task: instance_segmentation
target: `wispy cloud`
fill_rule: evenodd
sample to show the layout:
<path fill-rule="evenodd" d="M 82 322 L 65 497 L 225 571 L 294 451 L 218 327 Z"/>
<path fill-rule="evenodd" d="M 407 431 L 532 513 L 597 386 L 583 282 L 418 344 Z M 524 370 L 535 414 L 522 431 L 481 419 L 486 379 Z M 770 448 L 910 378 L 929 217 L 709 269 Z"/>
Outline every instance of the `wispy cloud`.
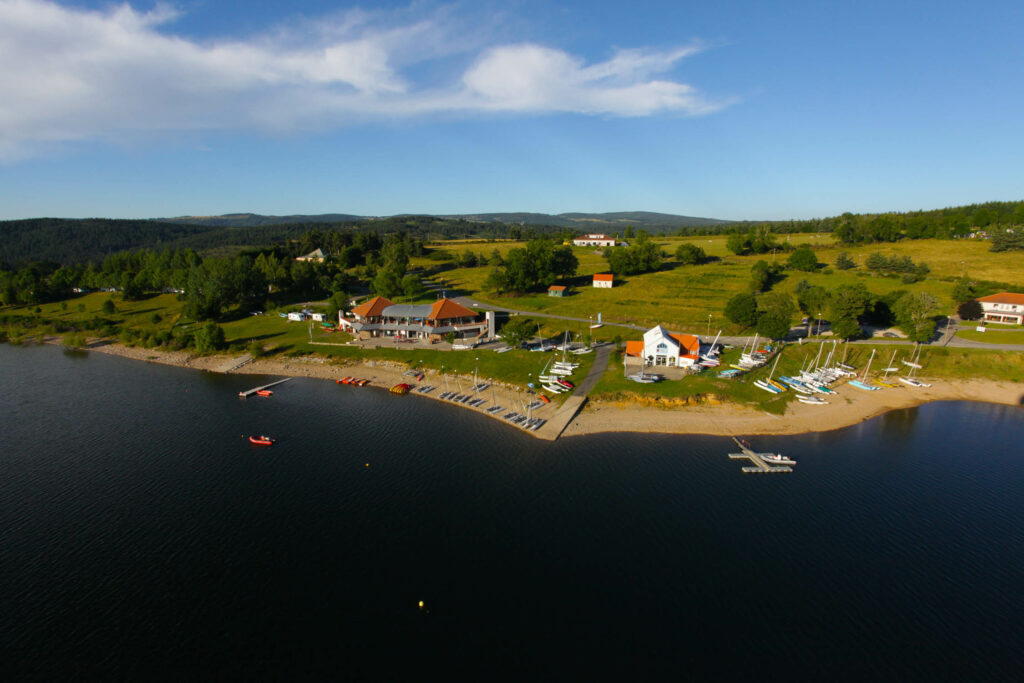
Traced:
<path fill-rule="evenodd" d="M 72 141 L 107 140 L 171 131 L 208 130 L 260 130 L 270 132 L 317 130 L 384 117 L 412 117 L 434 114 L 573 112 L 586 115 L 639 116 L 670 112 L 692 115 L 706 114 L 728 103 L 707 98 L 689 85 L 665 77 L 681 60 L 702 48 L 697 43 L 669 50 L 621 49 L 604 62 L 592 63 L 561 50 L 528 43 L 489 45 L 461 38 L 472 33 L 446 8 L 424 18 L 411 13 L 383 14 L 357 10 L 283 27 L 270 27 L 263 36 L 197 41 L 172 32 L 178 10 L 163 4 L 146 13 L 124 4 L 105 11 L 85 10 L 42 0 L 0 0 L 0 160 L 30 156 L 43 146 Z M 415 81 L 418 67 L 457 54 L 464 62 L 446 83 Z"/>

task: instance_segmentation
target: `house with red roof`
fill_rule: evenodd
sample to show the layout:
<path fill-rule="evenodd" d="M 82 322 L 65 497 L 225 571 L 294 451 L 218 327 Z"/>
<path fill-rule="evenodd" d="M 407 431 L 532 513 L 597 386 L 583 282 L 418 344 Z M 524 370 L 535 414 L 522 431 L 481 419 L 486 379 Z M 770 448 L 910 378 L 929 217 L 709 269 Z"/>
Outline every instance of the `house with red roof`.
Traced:
<path fill-rule="evenodd" d="M 611 288 L 613 285 L 613 274 L 609 273 L 601 273 L 593 275 L 593 287 L 600 288 Z"/>
<path fill-rule="evenodd" d="M 458 340 L 477 339 L 483 337 L 488 331 L 488 321 L 483 319 L 474 311 L 446 297 L 431 304 L 395 304 L 386 298 L 377 296 L 352 309 L 350 318 L 339 313 L 339 329 L 355 335 L 362 339 L 378 337 L 390 337 L 400 339 L 420 339 L 438 342 L 452 332 Z"/>
<path fill-rule="evenodd" d="M 1019 325 L 1024 324 L 1024 294 L 1004 292 L 976 299 L 983 308 L 983 320 L 987 322 L 1009 323 Z"/>
<path fill-rule="evenodd" d="M 573 240 L 574 246 L 591 246 L 612 247 L 616 246 L 616 238 L 603 234 L 587 234 Z"/>
<path fill-rule="evenodd" d="M 626 355 L 641 358 L 644 365 L 653 366 L 678 367 L 691 367 L 700 361 L 700 340 L 696 335 L 670 333 L 659 325 L 645 332 L 643 339 L 638 341 L 626 341 Z"/>

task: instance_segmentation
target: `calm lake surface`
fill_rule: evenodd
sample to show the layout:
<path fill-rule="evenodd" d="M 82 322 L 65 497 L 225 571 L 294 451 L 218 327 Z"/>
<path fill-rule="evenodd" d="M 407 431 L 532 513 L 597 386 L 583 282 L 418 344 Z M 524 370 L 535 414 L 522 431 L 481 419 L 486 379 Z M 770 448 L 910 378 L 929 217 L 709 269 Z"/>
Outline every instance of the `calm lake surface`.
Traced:
<path fill-rule="evenodd" d="M 758 448 L 779 450 L 800 461 L 793 474 L 772 476 L 743 475 L 725 438 L 615 434 L 541 442 L 484 417 L 432 401 L 302 378 L 282 384 L 269 399 L 238 400 L 236 393 L 267 378 L 215 375 L 45 347 L 0 347 L 0 666 L 5 680 L 380 679 L 674 679 L 1021 680 L 1024 662 L 1024 408 L 966 403 L 934 403 L 826 434 L 751 439 Z M 273 448 L 251 447 L 244 437 L 263 432 L 280 439 Z"/>

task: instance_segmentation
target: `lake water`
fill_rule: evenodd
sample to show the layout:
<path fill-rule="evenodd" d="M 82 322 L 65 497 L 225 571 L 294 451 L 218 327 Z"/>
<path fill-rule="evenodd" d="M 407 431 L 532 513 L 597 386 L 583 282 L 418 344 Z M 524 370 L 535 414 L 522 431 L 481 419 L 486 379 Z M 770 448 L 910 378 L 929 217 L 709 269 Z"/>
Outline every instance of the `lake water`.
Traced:
<path fill-rule="evenodd" d="M 264 383 L 260 377 L 215 375 L 45 347 L 0 347 L 0 428 L 0 664 L 5 680 L 115 679 L 590 680 L 710 679 L 1018 680 L 1024 671 L 1024 408 L 940 402 L 825 434 L 751 439 L 758 448 L 779 450 L 800 461 L 791 475 L 744 475 L 724 438 L 615 434 L 541 442 L 488 418 L 432 401 L 300 378 L 279 386 L 271 399 L 238 399 L 237 391 Z M 271 449 L 250 446 L 245 436 L 263 432 L 280 439 Z"/>

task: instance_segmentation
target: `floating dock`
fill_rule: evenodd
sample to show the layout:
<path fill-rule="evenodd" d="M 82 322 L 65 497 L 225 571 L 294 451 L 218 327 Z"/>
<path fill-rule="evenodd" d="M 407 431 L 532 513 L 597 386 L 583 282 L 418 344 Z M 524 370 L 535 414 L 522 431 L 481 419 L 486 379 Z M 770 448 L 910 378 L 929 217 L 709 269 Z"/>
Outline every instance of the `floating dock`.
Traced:
<path fill-rule="evenodd" d="M 791 465 L 795 465 L 797 461 L 787 458 L 780 461 L 774 461 L 770 464 L 764 458 L 764 456 L 773 456 L 776 454 L 768 453 L 758 453 L 745 446 L 737 439 L 733 437 L 734 442 L 741 448 L 742 453 L 732 453 L 728 454 L 730 459 L 749 459 L 755 466 L 747 466 L 742 468 L 743 473 L 772 473 L 793 472 Z M 776 462 L 780 463 L 775 466 Z"/>
<path fill-rule="evenodd" d="M 269 384 L 258 387 L 248 390 L 239 392 L 239 397 L 246 398 L 255 394 L 259 391 L 265 390 L 282 383 L 293 379 L 289 377 L 284 379 L 273 382 Z"/>

